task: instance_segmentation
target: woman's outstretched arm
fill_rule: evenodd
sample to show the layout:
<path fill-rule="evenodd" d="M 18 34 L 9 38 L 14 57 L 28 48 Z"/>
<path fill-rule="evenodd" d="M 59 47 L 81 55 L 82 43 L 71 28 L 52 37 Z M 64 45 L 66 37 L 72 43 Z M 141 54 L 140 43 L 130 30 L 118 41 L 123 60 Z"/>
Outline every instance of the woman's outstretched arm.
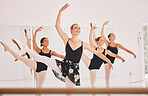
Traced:
<path fill-rule="evenodd" d="M 136 56 L 136 55 L 131 51 L 124 47 L 120 44 L 118 44 L 118 47 L 127 52 L 133 55 L 135 60 Z"/>
<path fill-rule="evenodd" d="M 95 50 L 96 47 L 94 43 L 93 44 L 92 36 L 92 32 L 94 32 L 94 31 L 97 27 L 96 26 L 92 26 L 90 31 L 89 40 L 90 46 L 94 48 Z"/>
<path fill-rule="evenodd" d="M 44 28 L 41 27 L 37 29 L 33 35 L 33 46 L 34 50 L 38 53 L 40 53 L 41 49 L 40 51 L 40 48 L 37 46 L 36 39 L 37 32 L 42 31 L 40 30 Z"/>
<path fill-rule="evenodd" d="M 106 21 L 103 25 L 101 31 L 101 38 L 102 36 L 105 40 L 106 48 L 108 46 L 109 42 L 104 35 L 104 26 L 108 24 L 109 22 L 110 21 Z"/>
<path fill-rule="evenodd" d="M 51 54 L 62 59 L 66 58 L 65 57 L 64 55 L 59 54 L 54 51 L 51 51 Z"/>
<path fill-rule="evenodd" d="M 119 59 L 123 61 L 121 62 L 125 62 L 125 61 L 121 56 L 117 55 L 106 49 L 106 54 L 107 54 L 111 56 Z"/>
<path fill-rule="evenodd" d="M 65 45 L 68 40 L 70 38 L 66 35 L 65 34 L 62 29 L 60 25 L 61 21 L 61 13 L 70 5 L 68 3 L 66 4 L 60 9 L 57 17 L 55 26 L 57 31 L 61 38 L 64 42 Z"/>

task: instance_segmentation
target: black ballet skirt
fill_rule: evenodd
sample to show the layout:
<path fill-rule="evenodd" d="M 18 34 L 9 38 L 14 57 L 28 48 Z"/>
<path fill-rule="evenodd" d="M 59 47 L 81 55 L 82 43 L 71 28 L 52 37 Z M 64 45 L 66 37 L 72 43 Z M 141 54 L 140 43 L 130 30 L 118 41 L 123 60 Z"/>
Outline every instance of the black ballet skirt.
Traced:
<path fill-rule="evenodd" d="M 66 55 L 64 60 L 62 61 L 56 60 L 57 67 L 58 66 L 61 70 L 61 72 L 62 74 L 57 73 L 56 71 L 52 70 L 55 76 L 55 77 L 64 82 L 65 82 L 65 77 L 67 76 L 76 86 L 80 86 L 80 81 L 79 66 L 79 62 L 81 58 L 83 49 L 83 41 L 80 47 L 75 50 L 73 50 L 69 44 L 69 42 L 67 42 L 65 50 L 66 51 Z"/>

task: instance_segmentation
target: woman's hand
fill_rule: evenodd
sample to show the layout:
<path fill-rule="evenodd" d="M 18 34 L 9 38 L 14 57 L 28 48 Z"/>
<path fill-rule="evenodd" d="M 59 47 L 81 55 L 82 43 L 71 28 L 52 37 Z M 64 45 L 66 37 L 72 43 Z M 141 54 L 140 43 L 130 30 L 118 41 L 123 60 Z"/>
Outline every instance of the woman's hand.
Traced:
<path fill-rule="evenodd" d="M 137 57 L 135 56 L 137 55 L 133 54 L 134 55 L 134 59 Z"/>
<path fill-rule="evenodd" d="M 107 25 L 109 22 L 110 21 L 106 21 L 103 25 Z"/>
<path fill-rule="evenodd" d="M 41 31 L 43 29 L 42 26 L 37 29 L 36 28 L 36 32 Z"/>
<path fill-rule="evenodd" d="M 60 12 L 64 11 L 69 5 L 68 3 L 64 5 L 60 10 Z"/>
<path fill-rule="evenodd" d="M 110 62 L 108 62 L 108 65 L 110 70 L 113 69 L 112 63 Z"/>
<path fill-rule="evenodd" d="M 91 27 L 91 31 L 95 30 L 97 28 L 95 24 L 94 26 Z"/>
<path fill-rule="evenodd" d="M 122 58 L 122 63 L 125 62 L 125 59 Z"/>

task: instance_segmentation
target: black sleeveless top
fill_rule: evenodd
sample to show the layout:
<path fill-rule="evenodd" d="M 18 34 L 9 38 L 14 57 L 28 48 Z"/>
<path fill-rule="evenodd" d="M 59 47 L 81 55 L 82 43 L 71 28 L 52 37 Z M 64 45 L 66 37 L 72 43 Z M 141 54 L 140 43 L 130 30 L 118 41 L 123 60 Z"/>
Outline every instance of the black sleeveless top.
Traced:
<path fill-rule="evenodd" d="M 68 60 L 72 61 L 74 63 L 79 63 L 82 55 L 83 49 L 83 42 L 81 42 L 81 46 L 78 48 L 74 50 L 73 50 L 69 44 L 69 40 L 68 40 L 65 48 L 66 54 L 65 59 Z"/>
<path fill-rule="evenodd" d="M 98 55 L 93 54 L 93 58 L 92 58 L 89 66 L 89 70 L 96 69 L 100 69 L 101 66 L 103 62 L 106 62 L 104 60 L 97 56 Z M 105 48 L 104 51 L 103 50 L 102 54 L 105 55 Z M 97 51 L 97 48 L 96 49 Z"/>
<path fill-rule="evenodd" d="M 107 48 L 107 49 L 111 51 L 113 53 L 117 55 L 118 53 L 117 44 L 116 47 L 111 47 L 109 44 Z M 114 57 L 107 55 L 106 57 L 110 60 L 113 65 L 115 58 L 116 57 Z"/>
<path fill-rule="evenodd" d="M 36 72 L 39 72 L 47 70 L 48 66 L 41 62 L 37 62 L 37 67 Z M 41 49 L 41 52 L 38 54 L 42 56 L 46 56 L 50 58 L 51 58 L 51 51 L 50 49 L 49 53 L 43 53 Z"/>
<path fill-rule="evenodd" d="M 50 58 L 51 58 L 51 51 L 50 49 L 49 53 L 43 53 L 41 49 L 41 52 L 38 54 L 42 56 L 46 56 Z"/>

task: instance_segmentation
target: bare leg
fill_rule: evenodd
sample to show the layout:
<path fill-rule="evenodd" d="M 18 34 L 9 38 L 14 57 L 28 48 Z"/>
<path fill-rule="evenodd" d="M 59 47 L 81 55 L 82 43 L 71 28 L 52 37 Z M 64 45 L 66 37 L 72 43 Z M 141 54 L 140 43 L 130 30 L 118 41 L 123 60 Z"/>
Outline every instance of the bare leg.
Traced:
<path fill-rule="evenodd" d="M 71 81 L 70 80 L 66 75 L 65 81 L 66 83 L 66 88 L 74 88 L 75 86 L 75 84 Z M 71 96 L 71 94 L 66 94 L 66 96 Z"/>
<path fill-rule="evenodd" d="M 87 55 L 83 53 L 82 56 L 82 60 L 86 66 L 88 68 L 90 64 L 90 59 Z"/>
<path fill-rule="evenodd" d="M 90 79 L 91 87 L 94 88 L 95 88 L 95 84 L 97 75 L 97 70 L 90 70 Z M 95 94 L 91 94 L 94 96 L 95 96 Z"/>
<path fill-rule="evenodd" d="M 110 76 L 110 70 L 108 64 L 105 64 L 105 76 L 106 84 L 106 88 L 109 88 L 110 86 L 109 80 Z M 109 94 L 107 94 L 107 96 L 112 96 Z"/>
<path fill-rule="evenodd" d="M 1 42 L 1 43 L 4 47 L 5 51 L 7 51 L 11 53 L 15 58 L 23 62 L 29 67 L 34 70 L 36 70 L 36 65 L 37 67 L 36 61 L 28 59 L 19 55 L 9 48 L 5 43 Z"/>

